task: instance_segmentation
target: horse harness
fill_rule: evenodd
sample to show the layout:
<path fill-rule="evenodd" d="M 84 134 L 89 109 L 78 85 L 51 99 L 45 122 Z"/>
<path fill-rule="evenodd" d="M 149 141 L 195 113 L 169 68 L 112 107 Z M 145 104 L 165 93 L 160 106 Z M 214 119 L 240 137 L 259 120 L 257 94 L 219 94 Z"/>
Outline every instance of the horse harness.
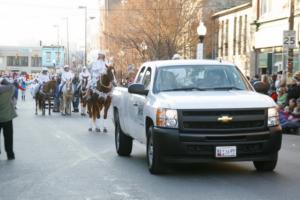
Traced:
<path fill-rule="evenodd" d="M 97 94 L 98 95 L 98 99 L 104 98 L 105 101 L 108 97 L 112 97 L 112 90 L 111 90 L 112 88 L 112 83 L 111 83 L 107 86 L 104 85 L 100 79 L 100 83 L 101 87 L 104 87 L 106 89 L 110 89 L 110 92 L 108 92 L 106 93 L 101 91 L 96 88 L 93 88 L 91 89 L 93 93 Z"/>
<path fill-rule="evenodd" d="M 53 95 L 53 91 L 51 91 L 53 89 L 50 89 L 50 90 L 48 93 L 44 92 L 44 88 L 46 84 L 47 83 L 43 83 L 40 87 L 39 92 L 41 94 L 44 96 L 49 96 Z"/>

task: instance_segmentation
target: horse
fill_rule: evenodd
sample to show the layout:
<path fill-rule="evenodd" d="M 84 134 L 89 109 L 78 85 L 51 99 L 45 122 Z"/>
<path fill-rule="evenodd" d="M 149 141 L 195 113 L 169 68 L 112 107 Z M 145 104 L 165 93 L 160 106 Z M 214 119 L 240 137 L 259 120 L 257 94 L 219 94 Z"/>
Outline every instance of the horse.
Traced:
<path fill-rule="evenodd" d="M 90 99 L 89 97 L 87 101 L 89 117 L 91 121 L 91 125 L 89 129 L 87 130 L 92 131 L 92 128 L 93 124 L 96 128 L 95 131 L 97 132 L 101 132 L 100 128 L 96 125 L 96 121 L 101 118 L 101 112 L 104 107 L 104 113 L 103 115 L 104 121 L 106 120 L 108 115 L 108 111 L 112 101 L 112 98 L 111 93 L 113 88 L 113 84 L 115 80 L 114 72 L 114 68 L 112 67 L 107 67 L 107 72 L 106 74 L 102 74 L 100 78 L 97 82 L 96 88 L 91 90 L 90 93 Z M 104 126 L 103 132 L 107 133 L 107 128 Z"/>
<path fill-rule="evenodd" d="M 36 107 L 36 111 L 35 113 L 37 116 L 38 112 L 38 106 L 40 111 L 41 110 L 42 110 L 42 114 L 44 117 L 45 113 L 45 102 L 48 101 L 48 105 L 49 115 L 51 115 L 51 99 L 54 95 L 55 90 L 56 86 L 56 81 L 54 80 L 52 80 L 47 82 L 42 85 L 41 86 L 39 90 L 35 96 Z"/>
<path fill-rule="evenodd" d="M 62 93 L 61 100 L 62 98 L 61 105 L 61 114 L 64 115 L 71 115 L 71 105 L 73 97 L 74 91 L 74 89 L 73 84 L 71 79 L 67 81 L 66 82 L 62 89 Z"/>
<path fill-rule="evenodd" d="M 82 81 L 81 79 L 79 94 L 81 107 L 81 116 L 86 116 L 86 112 L 87 102 L 85 97 L 87 92 L 88 86 L 88 81 L 89 77 L 83 77 Z"/>

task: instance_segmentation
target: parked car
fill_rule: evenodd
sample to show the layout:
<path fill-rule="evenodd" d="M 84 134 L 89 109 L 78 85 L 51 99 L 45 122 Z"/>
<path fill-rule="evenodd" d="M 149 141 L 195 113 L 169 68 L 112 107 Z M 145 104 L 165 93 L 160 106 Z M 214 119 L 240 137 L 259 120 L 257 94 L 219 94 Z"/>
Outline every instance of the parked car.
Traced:
<path fill-rule="evenodd" d="M 173 60 L 171 61 L 156 61 L 144 63 L 140 68 L 133 84 L 126 88 L 116 87 L 113 92 L 113 105 L 115 129 L 115 143 L 117 153 L 121 156 L 130 156 L 132 149 L 132 140 L 136 140 L 147 145 L 147 159 L 150 172 L 154 174 L 163 172 L 166 163 L 192 163 L 216 161 L 253 161 L 257 171 L 272 171 L 276 166 L 282 139 L 282 133 L 278 118 L 278 113 L 274 101 L 268 96 L 255 92 L 253 88 L 249 82 L 234 64 L 221 61 L 201 60 Z"/>

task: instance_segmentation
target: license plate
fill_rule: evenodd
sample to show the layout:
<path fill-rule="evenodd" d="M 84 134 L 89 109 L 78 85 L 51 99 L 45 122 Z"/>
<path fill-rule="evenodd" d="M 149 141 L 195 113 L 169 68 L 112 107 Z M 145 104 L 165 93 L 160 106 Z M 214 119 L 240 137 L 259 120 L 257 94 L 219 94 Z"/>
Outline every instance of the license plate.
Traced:
<path fill-rule="evenodd" d="M 218 158 L 225 158 L 236 157 L 237 155 L 237 150 L 236 146 L 225 146 L 221 147 L 216 147 L 215 157 L 216 156 Z"/>

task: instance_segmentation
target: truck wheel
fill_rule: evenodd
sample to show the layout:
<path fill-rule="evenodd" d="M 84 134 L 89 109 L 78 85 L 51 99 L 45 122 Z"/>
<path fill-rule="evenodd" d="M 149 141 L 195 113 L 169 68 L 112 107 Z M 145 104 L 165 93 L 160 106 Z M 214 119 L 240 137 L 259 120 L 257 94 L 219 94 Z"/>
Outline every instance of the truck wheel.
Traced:
<path fill-rule="evenodd" d="M 132 148 L 132 138 L 124 134 L 123 131 L 122 132 L 118 119 L 115 124 L 115 142 L 116 150 L 119 156 L 129 156 L 131 154 Z"/>
<path fill-rule="evenodd" d="M 276 155 L 276 159 L 269 161 L 255 161 L 253 162 L 255 167 L 257 171 L 264 172 L 269 172 L 274 170 L 277 164 L 277 157 Z"/>
<path fill-rule="evenodd" d="M 153 133 L 153 128 L 152 126 L 148 129 L 147 136 L 147 157 L 148 167 L 151 174 L 159 174 L 163 173 L 161 160 L 161 156 L 159 151 L 157 142 L 154 140 Z"/>

